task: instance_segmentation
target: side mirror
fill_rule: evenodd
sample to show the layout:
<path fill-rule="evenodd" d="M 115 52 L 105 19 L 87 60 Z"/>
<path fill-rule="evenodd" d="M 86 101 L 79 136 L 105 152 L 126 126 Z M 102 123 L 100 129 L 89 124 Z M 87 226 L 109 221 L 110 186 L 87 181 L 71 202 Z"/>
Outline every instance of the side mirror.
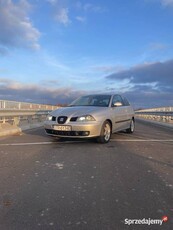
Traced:
<path fill-rule="evenodd" d="M 122 103 L 121 102 L 117 102 L 113 104 L 113 107 L 118 107 L 122 106 Z"/>

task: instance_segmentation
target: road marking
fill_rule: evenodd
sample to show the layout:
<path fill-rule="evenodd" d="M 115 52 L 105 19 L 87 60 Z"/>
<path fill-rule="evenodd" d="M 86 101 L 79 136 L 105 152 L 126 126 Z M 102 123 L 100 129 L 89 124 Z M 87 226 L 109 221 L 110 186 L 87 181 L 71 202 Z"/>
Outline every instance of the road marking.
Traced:
<path fill-rule="evenodd" d="M 0 146 L 19 146 L 34 145 L 46 145 L 56 143 L 54 142 L 35 142 L 33 143 L 8 143 L 0 144 Z"/>
<path fill-rule="evenodd" d="M 58 142 L 36 142 L 20 143 L 6 143 L 0 144 L 0 146 L 22 146 L 39 145 L 44 145 L 59 144 L 63 144 L 63 143 L 67 144 L 74 143 L 89 143 L 85 141 L 66 141 L 60 142 L 56 141 Z M 166 140 L 160 139 L 111 139 L 110 142 L 173 142 L 173 139 L 164 139 Z"/>
<path fill-rule="evenodd" d="M 173 139 L 164 139 L 166 140 L 162 139 L 111 139 L 111 142 L 124 142 L 122 141 L 127 142 L 173 142 Z"/>
<path fill-rule="evenodd" d="M 58 142 L 39 142 L 25 143 L 8 143 L 0 144 L 0 146 L 20 146 L 35 145 L 47 145 L 56 144 L 60 144 L 67 143 L 65 144 L 70 143 L 84 143 L 84 141 L 66 141 L 60 142 L 56 141 Z"/>

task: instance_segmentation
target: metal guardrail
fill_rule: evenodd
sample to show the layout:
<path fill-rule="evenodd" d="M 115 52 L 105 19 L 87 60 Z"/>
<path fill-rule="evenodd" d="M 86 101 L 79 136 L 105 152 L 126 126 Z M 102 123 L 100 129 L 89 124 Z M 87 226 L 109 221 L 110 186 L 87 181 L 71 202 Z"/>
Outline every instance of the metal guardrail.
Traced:
<path fill-rule="evenodd" d="M 156 108 L 140 110 L 135 112 L 137 116 L 143 118 L 151 120 L 159 121 L 162 122 L 173 123 L 173 107 L 162 107 L 160 108 Z"/>
<path fill-rule="evenodd" d="M 37 104 L 21 102 L 11 101 L 4 100 L 0 100 L 0 128 L 2 128 L 8 126 L 21 126 L 30 124 L 37 123 L 41 122 L 45 120 L 48 113 L 48 112 L 56 109 L 60 107 L 56 106 L 40 104 Z"/>
<path fill-rule="evenodd" d="M 58 108 L 58 106 L 48 105 L 42 104 L 28 103 L 24 102 L 10 101 L 4 100 L 0 100 L 0 110 L 5 110 L 9 109 L 14 110 L 53 110 Z"/>

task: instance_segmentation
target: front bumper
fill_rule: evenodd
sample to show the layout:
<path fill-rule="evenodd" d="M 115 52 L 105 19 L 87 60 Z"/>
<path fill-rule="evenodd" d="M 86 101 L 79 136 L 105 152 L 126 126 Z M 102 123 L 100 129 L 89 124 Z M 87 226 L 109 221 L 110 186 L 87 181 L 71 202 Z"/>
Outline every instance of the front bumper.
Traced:
<path fill-rule="evenodd" d="M 55 124 L 56 125 L 58 124 L 56 123 L 45 123 L 44 127 L 46 132 L 46 134 L 53 136 L 63 137 L 78 138 L 87 138 L 100 136 L 101 128 L 102 124 L 97 122 L 83 123 L 76 122 L 75 124 L 73 123 L 63 124 L 66 125 L 71 126 L 71 131 L 59 131 L 53 128 Z"/>

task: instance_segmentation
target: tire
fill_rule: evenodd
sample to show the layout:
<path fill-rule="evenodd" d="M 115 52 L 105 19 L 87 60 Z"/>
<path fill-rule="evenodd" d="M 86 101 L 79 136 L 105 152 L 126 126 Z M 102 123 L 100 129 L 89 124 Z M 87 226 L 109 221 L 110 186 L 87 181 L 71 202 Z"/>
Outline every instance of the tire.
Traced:
<path fill-rule="evenodd" d="M 131 121 L 130 126 L 127 130 L 126 128 L 126 132 L 129 133 L 133 133 L 135 129 L 135 122 L 134 117 Z"/>
<path fill-rule="evenodd" d="M 105 144 L 103 143 L 108 143 L 110 141 L 111 135 L 111 125 L 109 121 L 105 121 L 102 126 L 101 133 L 99 137 L 97 138 L 97 142 L 100 143 Z"/>

